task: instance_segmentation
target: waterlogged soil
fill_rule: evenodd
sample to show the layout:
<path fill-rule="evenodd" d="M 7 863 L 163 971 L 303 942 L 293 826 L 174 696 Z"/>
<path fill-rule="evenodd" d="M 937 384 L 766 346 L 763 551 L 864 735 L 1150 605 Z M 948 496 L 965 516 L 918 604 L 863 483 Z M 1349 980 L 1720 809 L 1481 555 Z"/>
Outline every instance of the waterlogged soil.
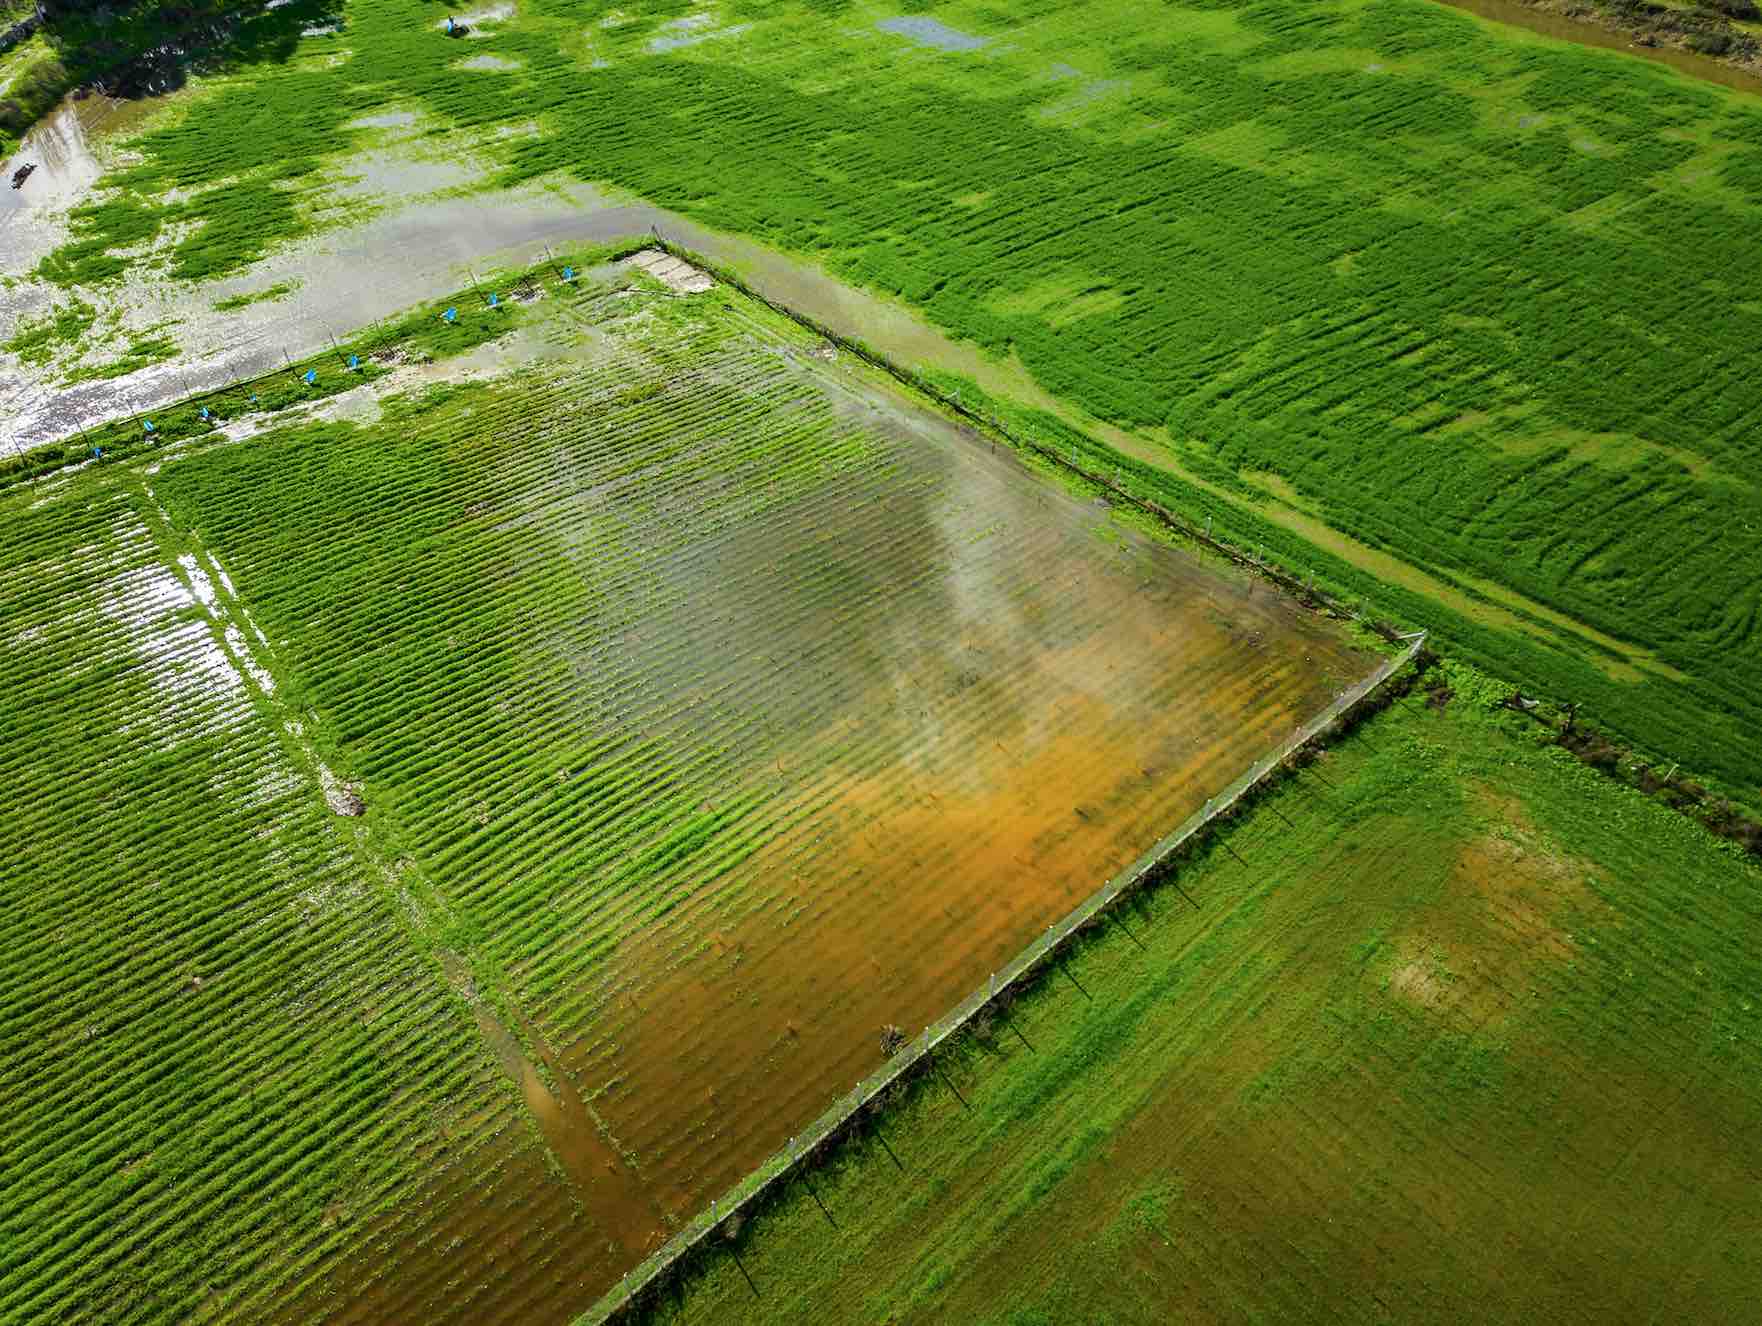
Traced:
<path fill-rule="evenodd" d="M 961 32 L 933 18 L 910 16 L 878 20 L 875 25 L 878 30 L 905 37 L 916 43 L 941 51 L 958 52 L 969 52 L 981 49 L 989 44 L 990 39 Z"/>
<path fill-rule="evenodd" d="M 688 527 L 733 479 L 713 469 L 660 505 L 635 599 L 591 630 L 560 619 L 545 644 L 590 677 L 635 679 L 601 720 L 660 743 L 681 766 L 713 762 L 721 772 L 706 804 L 761 803 L 768 832 L 751 853 L 650 917 L 632 904 L 615 949 L 567 990 L 530 1001 L 517 970 L 509 983 L 520 1036 L 486 1026 L 555 1164 L 515 1164 L 476 1185 L 441 1179 L 421 1209 L 402 1209 L 286 1320 L 566 1321 L 880 1063 L 883 1027 L 918 1033 L 1376 662 L 1330 623 L 1224 569 L 1124 527 L 1105 505 L 1073 495 L 824 348 L 754 325 L 774 383 L 809 384 L 860 444 L 859 457 L 764 513 L 670 543 L 665 526 Z M 548 507 L 615 497 L 603 478 L 575 469 L 572 499 L 545 480 Z M 734 377 L 735 362 L 707 363 L 704 381 Z"/>
<path fill-rule="evenodd" d="M 1554 39 L 1597 48 L 1617 51 L 1665 64 L 1681 73 L 1751 94 L 1762 95 L 1762 71 L 1668 46 L 1641 46 L 1624 29 L 1601 26 L 1596 15 L 1579 18 L 1521 0 L 1438 0 L 1443 3 L 1482 18 L 1517 27 Z"/>
<path fill-rule="evenodd" d="M 941 367 L 1045 409 L 1057 405 L 1026 373 L 998 363 L 930 326 L 907 308 L 837 281 L 818 266 L 737 236 L 702 227 L 667 210 L 575 182 L 553 181 L 544 186 L 466 196 L 439 195 L 395 207 L 353 227 L 325 234 L 267 260 L 247 276 L 187 290 L 162 283 L 122 298 L 126 316 L 155 326 L 174 325 L 181 357 L 123 377 L 62 385 L 43 370 L 0 372 L 0 394 L 10 391 L 9 410 L 0 420 L 0 443 L 25 449 L 275 370 L 422 301 L 452 296 L 494 269 L 544 269 L 550 252 L 656 234 L 737 269 L 761 293 L 880 350 L 904 365 Z M 387 200 L 427 191 L 435 171 L 457 171 L 457 163 L 407 161 L 390 154 L 353 163 L 344 190 Z M 44 287 L 28 283 L 0 293 L 0 327 L 41 314 L 49 303 Z M 223 313 L 212 308 L 217 299 L 258 291 L 280 281 L 298 286 L 296 296 Z M 39 253 L 8 252 L 9 236 L 0 228 L 0 259 L 34 262 Z"/>
<path fill-rule="evenodd" d="M 869 1132 L 768 1210 L 731 1256 L 712 1251 L 697 1278 L 644 1317 L 650 1322 L 1358 1322 L 1747 1320 L 1755 1316 L 1756 1049 L 1746 971 L 1756 926 L 1753 880 L 1698 829 L 1550 754 L 1519 726 L 1459 700 L 1446 708 L 1396 706 L 1230 826 L 1230 842 L 1249 864 L 1220 851 L 1185 865 L 1174 888 L 1139 895 L 984 1034 L 938 1054 L 938 1075 L 879 1119 L 889 1151 Z"/>
<path fill-rule="evenodd" d="M 843 623 L 789 599 L 765 572 L 814 537 L 786 526 L 734 537 L 705 562 L 704 579 L 682 598 L 681 621 L 654 623 L 666 639 L 715 603 L 721 626 L 697 635 L 703 655 L 768 670 L 796 658 L 795 686 L 769 690 L 759 726 L 785 736 L 748 774 L 809 814 L 763 849 L 750 868 L 767 886 L 745 915 L 655 934 L 619 951 L 611 982 L 642 991 L 639 1005 L 613 1003 L 600 1036 L 635 1065 L 601 1104 L 676 1211 L 687 1212 L 778 1145 L 781 1120 L 804 1121 L 828 1101 L 828 1084 L 848 1083 L 876 1066 L 882 1026 L 918 1031 L 1151 845 L 1369 664 L 1285 599 L 1222 577 L 1173 550 L 1116 530 L 1106 513 L 1025 478 L 1015 462 L 924 421 L 918 444 L 899 460 L 922 471 L 924 500 L 878 511 L 859 490 L 842 503 L 854 516 L 817 555 L 825 573 L 874 608 Z M 883 540 L 923 549 L 923 566 L 884 562 L 891 584 L 864 596 Z"/>

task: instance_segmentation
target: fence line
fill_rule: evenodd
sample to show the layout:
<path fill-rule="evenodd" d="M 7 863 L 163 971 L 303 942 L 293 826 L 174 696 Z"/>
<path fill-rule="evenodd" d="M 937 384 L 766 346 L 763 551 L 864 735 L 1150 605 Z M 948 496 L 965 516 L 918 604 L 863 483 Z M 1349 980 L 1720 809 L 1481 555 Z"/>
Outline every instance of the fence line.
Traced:
<path fill-rule="evenodd" d="M 907 1075 L 1000 995 L 1030 977 L 1079 930 L 1153 875 L 1173 854 L 1271 774 L 1282 763 L 1419 654 L 1427 639 L 1423 630 L 1404 637 L 1408 646 L 1355 684 L 1340 691 L 1325 709 L 1302 725 L 1152 847 L 1027 946 L 1002 969 L 917 1035 L 877 1070 L 840 1097 L 805 1129 L 715 1200 L 577 1320 L 577 1326 L 604 1322 L 627 1309 L 637 1293 L 664 1277 L 719 1228 L 812 1158 L 813 1153 L 867 1104 Z"/>
<path fill-rule="evenodd" d="M 658 235 L 617 247 L 606 261 L 618 261 L 646 248 L 658 248 L 708 272 L 727 285 L 851 353 L 966 420 L 997 433 L 1013 445 L 1105 489 L 1190 538 L 1336 614 L 1364 621 L 1406 648 L 1347 689 L 1148 850 L 1020 952 L 1008 964 L 915 1037 L 881 1067 L 837 1099 L 803 1130 L 721 1195 L 582 1315 L 577 1322 L 600 1323 L 625 1310 L 637 1293 L 669 1273 L 715 1231 L 803 1164 L 862 1108 L 912 1072 L 999 995 L 1020 984 L 1065 945 L 1076 932 L 1145 880 L 1206 826 L 1230 809 L 1288 758 L 1417 655 L 1425 643 L 1425 632 L 1397 637 L 1393 629 L 1333 599 L 1267 561 L 1215 537 L 1160 504 L 1129 492 L 1118 475 L 1092 473 L 1053 445 L 1014 433 L 994 417 L 984 417 L 917 373 L 751 288 L 741 278 Z M 268 371 L 188 394 L 183 399 L 114 420 L 140 422 L 149 414 L 200 404 L 280 379 L 342 350 L 334 346 Z M 406 339 L 376 325 L 371 341 L 363 328 L 348 344 L 364 358 L 380 358 Z M 513 278 L 517 283 L 532 279 L 530 270 Z M 72 437 L 51 444 L 65 447 Z"/>
<path fill-rule="evenodd" d="M 863 1107 L 911 1073 L 976 1014 L 1033 973 L 1080 929 L 1158 869 L 1168 858 L 1354 704 L 1360 701 L 1423 648 L 1425 633 L 1396 638 L 1392 629 L 1375 623 L 1387 638 L 1406 642 L 1406 648 L 1347 689 L 1137 859 L 1048 929 L 1001 969 L 830 1106 L 804 1130 L 715 1200 L 577 1320 L 600 1323 L 625 1309 L 638 1291 L 666 1275 L 718 1228 L 805 1162 Z M 1211 535 L 1162 505 L 1131 493 L 1118 478 L 1092 472 L 1052 445 L 1014 433 L 995 418 L 985 418 L 920 375 L 751 288 L 741 278 L 657 235 L 616 247 L 607 261 L 616 261 L 647 248 L 657 248 L 706 271 L 735 290 L 835 344 L 963 418 L 1142 509 L 1166 525 L 1337 614 L 1370 620 L 1276 567 Z M 212 401 L 287 377 L 298 378 L 300 369 L 345 351 L 335 345 L 295 362 L 189 394 L 181 400 L 111 422 L 142 421 L 147 415 Z M 368 360 L 395 351 L 406 338 L 378 325 L 350 337 L 349 348 Z M 530 270 L 510 278 L 519 284 L 532 278 Z"/>

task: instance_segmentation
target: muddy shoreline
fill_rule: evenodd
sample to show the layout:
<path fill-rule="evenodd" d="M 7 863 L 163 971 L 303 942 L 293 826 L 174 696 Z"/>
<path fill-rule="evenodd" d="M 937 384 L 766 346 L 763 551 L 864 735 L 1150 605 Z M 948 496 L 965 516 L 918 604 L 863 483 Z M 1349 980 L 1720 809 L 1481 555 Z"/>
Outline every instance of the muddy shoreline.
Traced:
<path fill-rule="evenodd" d="M 1562 41 L 1623 53 L 1666 65 L 1681 73 L 1743 92 L 1762 96 L 1762 45 L 1746 29 L 1727 24 L 1737 41 L 1731 53 L 1717 56 L 1697 52 L 1689 43 L 1697 32 L 1681 24 L 1690 12 L 1661 8 L 1662 21 L 1641 15 L 1629 17 L 1577 0 L 1436 0 L 1440 4 L 1489 20 Z"/>

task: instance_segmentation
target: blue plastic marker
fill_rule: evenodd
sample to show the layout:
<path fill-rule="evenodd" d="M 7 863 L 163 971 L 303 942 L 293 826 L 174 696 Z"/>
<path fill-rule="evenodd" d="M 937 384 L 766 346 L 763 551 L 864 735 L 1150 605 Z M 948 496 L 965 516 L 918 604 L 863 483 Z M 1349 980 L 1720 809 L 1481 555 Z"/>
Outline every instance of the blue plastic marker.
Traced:
<path fill-rule="evenodd" d="M 450 323 L 456 322 L 457 311 L 456 307 L 449 307 L 442 315 L 443 321 Z"/>
<path fill-rule="evenodd" d="M 575 273 L 573 267 L 566 265 L 563 269 L 563 280 L 568 281 L 573 280 Z"/>
<path fill-rule="evenodd" d="M 210 410 L 205 406 L 200 409 L 200 417 L 205 421 L 210 418 Z"/>
<path fill-rule="evenodd" d="M 454 20 L 449 16 L 446 21 L 446 32 L 450 35 L 454 30 Z"/>
<path fill-rule="evenodd" d="M 358 369 L 359 365 L 359 356 L 352 354 L 349 358 L 348 365 L 351 370 Z"/>
<path fill-rule="evenodd" d="M 150 433 L 156 431 L 154 425 L 151 420 L 144 420 L 144 431 Z"/>
<path fill-rule="evenodd" d="M 254 404 L 258 403 L 258 398 L 257 394 L 253 392 L 250 396 L 250 401 Z"/>
<path fill-rule="evenodd" d="M 308 370 L 303 376 L 303 380 L 309 385 L 314 384 L 316 380 L 316 370 Z"/>
<path fill-rule="evenodd" d="M 493 308 L 497 306 L 499 301 L 499 297 L 496 293 L 492 292 L 489 297 L 489 306 Z"/>
<path fill-rule="evenodd" d="M 93 446 L 93 455 L 95 459 L 102 459 L 102 451 L 100 447 Z"/>

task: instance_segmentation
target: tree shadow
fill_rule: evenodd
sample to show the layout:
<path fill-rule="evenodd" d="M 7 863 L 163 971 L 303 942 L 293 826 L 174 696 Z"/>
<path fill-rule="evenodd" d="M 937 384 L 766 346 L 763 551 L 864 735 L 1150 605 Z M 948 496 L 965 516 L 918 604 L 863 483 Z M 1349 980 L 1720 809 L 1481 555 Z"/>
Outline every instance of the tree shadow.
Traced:
<path fill-rule="evenodd" d="M 182 88 L 192 74 L 228 72 L 266 63 L 284 63 L 294 55 L 307 30 L 341 25 L 345 0 L 297 0 L 271 8 L 235 0 L 139 0 L 132 4 L 99 4 L 92 0 L 43 0 L 43 35 L 66 70 L 70 86 L 95 88 L 109 96 L 126 99 L 162 94 Z"/>

